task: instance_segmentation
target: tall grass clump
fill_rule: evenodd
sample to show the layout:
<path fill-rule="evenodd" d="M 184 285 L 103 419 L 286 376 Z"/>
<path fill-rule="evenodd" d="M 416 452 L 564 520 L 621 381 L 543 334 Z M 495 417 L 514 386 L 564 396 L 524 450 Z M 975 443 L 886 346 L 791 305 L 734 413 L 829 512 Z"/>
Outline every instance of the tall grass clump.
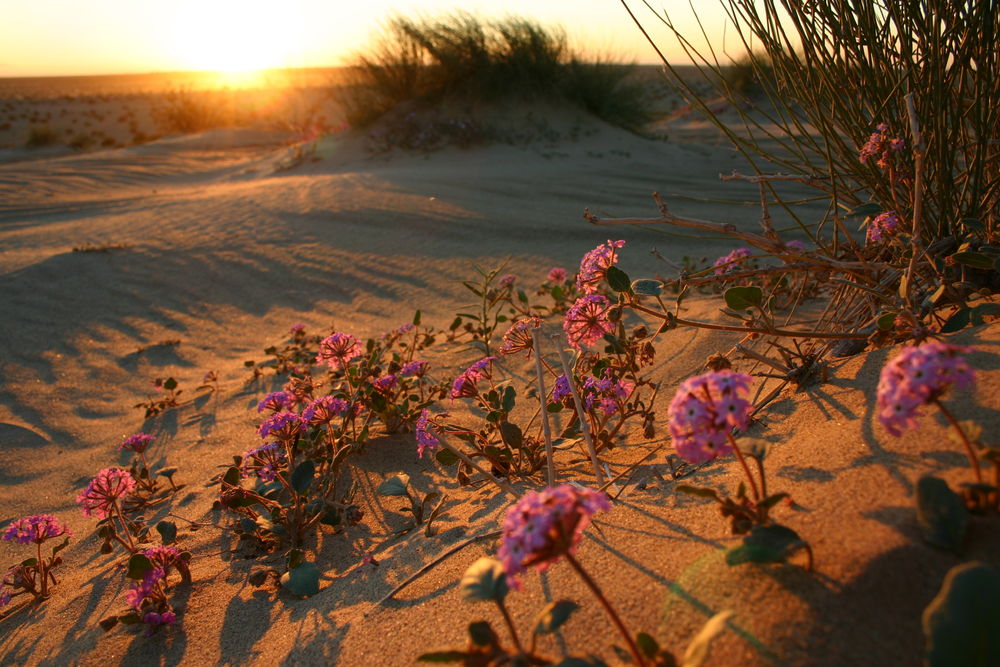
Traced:
<path fill-rule="evenodd" d="M 228 91 L 195 91 L 187 87 L 181 87 L 164 93 L 158 98 L 151 110 L 152 117 L 160 129 L 165 132 L 183 134 L 200 132 L 211 129 L 234 126 L 241 121 L 234 109 L 233 94 Z"/>
<path fill-rule="evenodd" d="M 513 17 L 487 22 L 469 13 L 458 13 L 439 19 L 412 19 L 400 16 L 390 19 L 381 35 L 366 52 L 358 55 L 339 97 L 352 126 L 366 127 L 402 104 L 424 109 L 443 102 L 488 103 L 510 98 L 539 98 L 551 101 L 570 101 L 614 124 L 634 130 L 649 118 L 641 88 L 627 79 L 633 68 L 606 60 L 588 62 L 572 52 L 562 30 L 544 27 L 528 19 Z"/>
<path fill-rule="evenodd" d="M 956 330 L 1000 313 L 1000 303 L 974 304 L 1000 288 L 1000 239 L 997 228 L 1000 185 L 1000 81 L 995 43 L 1000 30 L 1000 16 L 995 2 L 840 0 L 819 3 L 796 0 L 718 0 L 745 56 L 741 61 L 716 52 L 715 46 L 699 47 L 679 30 L 669 15 L 643 2 L 653 18 L 640 18 L 624 0 L 622 4 L 659 53 L 643 22 L 659 21 L 698 68 L 699 77 L 681 76 L 677 68 L 664 58 L 669 83 L 724 134 L 745 157 L 753 174 L 730 174 L 723 178 L 751 183 L 760 189 L 762 234 L 750 234 L 727 225 L 679 219 L 659 200 L 661 218 L 641 222 L 684 226 L 719 232 L 791 261 L 798 261 L 814 285 L 835 278 L 826 293 L 837 322 L 822 325 L 846 335 L 872 334 L 876 344 Z M 768 206 L 782 207 L 816 246 L 815 251 L 786 257 L 787 245 L 772 225 Z M 826 212 L 809 220 L 779 191 L 788 181 L 814 188 Z M 722 96 L 740 117 L 737 124 L 714 115 L 712 101 Z M 752 79 L 760 89 L 754 105 L 746 106 L 743 86 L 733 75 Z"/>

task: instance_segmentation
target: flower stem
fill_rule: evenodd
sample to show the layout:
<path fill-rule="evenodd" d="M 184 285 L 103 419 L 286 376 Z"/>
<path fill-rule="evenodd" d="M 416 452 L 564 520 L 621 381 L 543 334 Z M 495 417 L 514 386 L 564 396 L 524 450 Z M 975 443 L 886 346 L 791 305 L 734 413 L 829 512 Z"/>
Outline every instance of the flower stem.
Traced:
<path fill-rule="evenodd" d="M 626 642 L 636 665 L 643 667 L 646 663 L 634 640 L 630 635 L 623 622 L 596 583 L 573 556 L 568 551 L 565 555 L 567 560 L 587 585 L 597 598 Z"/>
<path fill-rule="evenodd" d="M 521 644 L 512 619 L 502 600 L 496 600 L 497 604 L 499 608 L 512 637 L 512 639 L 519 654 L 524 655 L 525 653 Z"/>
<path fill-rule="evenodd" d="M 750 485 L 753 496 L 755 502 L 760 502 L 761 498 L 756 483 L 743 455 L 731 433 L 727 435 L 736 456 L 740 463 L 745 473 Z"/>
<path fill-rule="evenodd" d="M 978 460 L 971 443 L 966 434 L 952 413 L 942 404 L 940 400 L 935 398 L 932 402 L 936 405 L 958 434 L 962 442 L 966 449 L 967 454 L 974 471 L 977 483 L 982 484 L 983 482 L 981 469 Z"/>

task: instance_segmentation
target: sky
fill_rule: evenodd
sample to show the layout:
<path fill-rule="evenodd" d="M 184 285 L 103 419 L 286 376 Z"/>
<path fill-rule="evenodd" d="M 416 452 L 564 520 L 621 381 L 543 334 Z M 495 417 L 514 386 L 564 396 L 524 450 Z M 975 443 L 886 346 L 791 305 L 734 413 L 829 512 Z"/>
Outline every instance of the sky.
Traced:
<path fill-rule="evenodd" d="M 273 67 L 321 67 L 345 64 L 352 54 L 362 50 L 387 18 L 396 13 L 408 16 L 439 16 L 459 7 L 486 17 L 521 16 L 564 28 L 573 46 L 639 63 L 657 63 L 656 55 L 617 0 L 508 0 L 504 3 L 469 1 L 464 2 L 380 0 L 0 0 L 0 77 L 134 73 L 189 70 L 250 70 Z M 649 4 L 668 12 L 686 36 L 700 33 L 687 0 L 661 0 Z M 721 37 L 724 27 L 716 2 L 708 2 L 701 16 L 708 34 Z M 661 28 L 654 37 L 672 62 L 684 62 L 684 58 Z M 629 1 L 646 28 L 654 31 L 659 23 L 638 0 Z"/>

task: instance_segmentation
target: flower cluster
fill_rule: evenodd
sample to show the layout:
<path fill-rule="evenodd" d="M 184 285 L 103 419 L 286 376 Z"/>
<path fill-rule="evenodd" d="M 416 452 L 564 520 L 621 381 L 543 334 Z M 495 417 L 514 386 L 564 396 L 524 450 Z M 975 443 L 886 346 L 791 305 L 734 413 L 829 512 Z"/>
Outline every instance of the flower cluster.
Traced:
<path fill-rule="evenodd" d="M 24 545 L 32 543 L 40 544 L 49 539 L 72 534 L 55 516 L 48 514 L 39 514 L 17 519 L 7 526 L 2 535 L 3 539 Z"/>
<path fill-rule="evenodd" d="M 617 250 L 625 245 L 625 240 L 613 241 L 609 240 L 604 244 L 602 244 L 585 254 L 581 261 L 576 283 L 577 288 L 586 294 L 594 294 L 597 290 L 599 283 L 605 276 L 608 269 L 617 262 Z"/>
<path fill-rule="evenodd" d="M 547 280 L 549 283 L 558 284 L 565 282 L 567 275 L 566 269 L 561 267 L 552 267 L 547 275 Z"/>
<path fill-rule="evenodd" d="M 385 395 L 390 395 L 398 384 L 398 378 L 394 375 L 385 375 L 375 379 L 372 383 L 372 385 L 376 391 Z"/>
<path fill-rule="evenodd" d="M 898 230 L 900 226 L 900 221 L 895 211 L 889 211 L 881 214 L 874 218 L 867 226 L 867 240 L 871 243 L 876 243 L 881 242 L 884 238 L 895 234 Z"/>
<path fill-rule="evenodd" d="M 568 397 L 571 396 L 572 391 L 567 376 L 563 374 L 556 378 L 551 394 L 551 398 L 552 402 L 561 402 Z"/>
<path fill-rule="evenodd" d="M 611 304 L 609 300 L 602 295 L 594 294 L 589 294 L 578 299 L 568 311 L 564 319 L 563 327 L 571 346 L 577 349 L 584 347 L 590 347 L 608 333 L 612 332 L 616 326 L 610 321 L 609 314 Z"/>
<path fill-rule="evenodd" d="M 440 446 L 440 441 L 431 430 L 430 415 L 427 409 L 423 409 L 419 417 L 416 422 L 415 430 L 419 457 L 423 457 L 425 450 L 436 451 Z"/>
<path fill-rule="evenodd" d="M 143 453 L 155 440 L 154 436 L 140 432 L 132 435 L 126 438 L 119 447 L 120 450 L 126 450 L 138 453 Z"/>
<path fill-rule="evenodd" d="M 582 399 L 586 410 L 591 411 L 598 407 L 607 416 L 613 416 L 619 409 L 620 404 L 630 396 L 635 387 L 634 383 L 627 380 L 614 378 L 606 371 L 604 377 L 600 378 L 590 376 L 585 379 L 581 389 Z"/>
<path fill-rule="evenodd" d="M 877 127 L 875 132 L 871 134 L 865 145 L 860 149 L 859 156 L 860 163 L 867 163 L 872 157 L 878 157 L 876 164 L 883 169 L 889 168 L 891 158 L 891 153 L 902 150 L 905 144 L 904 140 L 900 138 L 890 138 L 889 133 L 889 125 L 881 122 Z"/>
<path fill-rule="evenodd" d="M 971 351 L 967 348 L 936 341 L 930 341 L 918 346 L 908 346 L 882 369 L 877 391 L 877 415 L 884 427 L 894 436 L 899 436 L 905 428 L 915 428 L 919 407 L 937 399 L 952 385 L 962 388 L 970 387 L 974 381 L 974 373 L 962 355 Z"/>
<path fill-rule="evenodd" d="M 450 394 L 450 398 L 472 397 L 478 394 L 477 384 L 479 380 L 490 377 L 490 365 L 498 359 L 491 356 L 482 359 L 476 362 L 458 376 L 453 383 Z"/>
<path fill-rule="evenodd" d="M 517 279 L 514 274 L 505 274 L 498 279 L 498 284 L 500 288 L 504 289 L 508 289 L 513 287 Z"/>
<path fill-rule="evenodd" d="M 532 317 L 527 319 L 518 321 L 513 324 L 504 335 L 500 346 L 498 350 L 500 354 L 507 355 L 514 354 L 521 351 L 526 351 L 529 358 L 533 347 L 533 340 L 531 330 L 540 326 L 540 319 L 536 317 Z"/>
<path fill-rule="evenodd" d="M 277 442 L 270 442 L 246 451 L 243 455 L 240 468 L 242 477 L 248 477 L 255 474 L 261 480 L 265 482 L 272 482 L 280 470 L 286 463 L 286 454 Z"/>
<path fill-rule="evenodd" d="M 752 253 L 748 248 L 742 247 L 734 250 L 728 254 L 717 259 L 714 264 L 714 275 L 724 275 L 739 270 Z"/>
<path fill-rule="evenodd" d="M 297 398 L 293 393 L 286 391 L 270 392 L 257 406 L 258 413 L 268 410 L 272 412 L 277 412 L 285 410 L 295 405 Z"/>
<path fill-rule="evenodd" d="M 691 463 L 701 463 L 731 452 L 729 437 L 732 428 L 745 429 L 749 424 L 752 410 L 752 406 L 747 398 L 752 379 L 749 375 L 728 370 L 710 371 L 710 372 L 688 379 L 681 384 L 670 404 L 668 411 L 669 428 L 675 449 L 682 458 Z"/>
<path fill-rule="evenodd" d="M 350 405 L 343 399 L 334 397 L 334 396 L 327 395 L 316 399 L 309 404 L 302 412 L 302 418 L 311 426 L 315 426 L 331 422 L 334 418 L 343 416 L 348 412 Z"/>
<path fill-rule="evenodd" d="M 506 572 L 508 584 L 515 589 L 520 587 L 518 576 L 530 566 L 536 566 L 541 572 L 561 556 L 574 551 L 590 521 L 590 517 L 599 511 L 610 510 L 610 502 L 605 494 L 585 488 L 563 484 L 536 492 L 528 492 L 508 510 L 503 523 L 501 544 L 497 552 Z"/>
<path fill-rule="evenodd" d="M 81 505 L 82 512 L 86 516 L 96 515 L 100 520 L 111 516 L 118 500 L 130 494 L 136 487 L 136 481 L 128 471 L 116 468 L 107 468 L 100 471 L 96 477 L 91 480 L 87 486 L 76 498 L 76 502 Z"/>
<path fill-rule="evenodd" d="M 319 352 L 316 358 L 317 363 L 325 363 L 331 370 L 337 370 L 343 367 L 351 359 L 360 355 L 362 349 L 359 341 L 355 336 L 340 332 L 335 332 L 321 341 Z"/>
<path fill-rule="evenodd" d="M 283 442 L 288 442 L 294 440 L 301 432 L 305 425 L 305 419 L 297 413 L 286 411 L 277 412 L 268 417 L 259 427 L 258 432 L 261 438 L 267 438 L 272 436 Z"/>
<path fill-rule="evenodd" d="M 413 360 L 403 365 L 399 373 L 400 376 L 405 377 L 423 377 L 427 372 L 430 364 L 426 361 L 420 360 Z"/>

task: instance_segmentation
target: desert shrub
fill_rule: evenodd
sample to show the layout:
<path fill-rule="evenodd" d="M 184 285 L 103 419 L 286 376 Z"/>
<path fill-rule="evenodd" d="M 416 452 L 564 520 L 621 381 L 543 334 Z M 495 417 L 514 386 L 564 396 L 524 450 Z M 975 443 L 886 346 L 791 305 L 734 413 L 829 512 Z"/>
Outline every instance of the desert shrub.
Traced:
<path fill-rule="evenodd" d="M 33 124 L 29 129 L 29 134 L 25 144 L 28 148 L 36 148 L 51 145 L 59 141 L 59 134 L 47 124 Z"/>
<path fill-rule="evenodd" d="M 547 28 L 527 19 L 512 17 L 489 22 L 467 13 L 457 13 L 441 19 L 415 20 L 397 16 L 389 21 L 383 34 L 366 53 L 359 54 L 338 96 L 352 125 L 365 127 L 399 105 L 409 103 L 427 107 L 448 99 L 469 103 L 489 102 L 512 97 L 529 97 L 574 103 L 614 124 L 633 129 L 646 119 L 646 108 L 638 87 L 625 82 L 633 67 L 609 61 L 587 62 L 572 53 L 561 30 Z"/>
<path fill-rule="evenodd" d="M 158 98 L 151 109 L 153 119 L 162 131 L 170 133 L 194 133 L 216 128 L 233 126 L 240 121 L 234 108 L 232 96 L 223 92 L 194 91 L 189 88 L 179 88 L 168 92 Z"/>
<path fill-rule="evenodd" d="M 723 68 L 721 72 L 722 77 L 732 94 L 738 94 L 748 98 L 753 98 L 763 96 L 766 90 L 774 90 L 775 85 L 773 67 L 767 53 L 752 55 L 746 54 L 734 60 Z"/>

